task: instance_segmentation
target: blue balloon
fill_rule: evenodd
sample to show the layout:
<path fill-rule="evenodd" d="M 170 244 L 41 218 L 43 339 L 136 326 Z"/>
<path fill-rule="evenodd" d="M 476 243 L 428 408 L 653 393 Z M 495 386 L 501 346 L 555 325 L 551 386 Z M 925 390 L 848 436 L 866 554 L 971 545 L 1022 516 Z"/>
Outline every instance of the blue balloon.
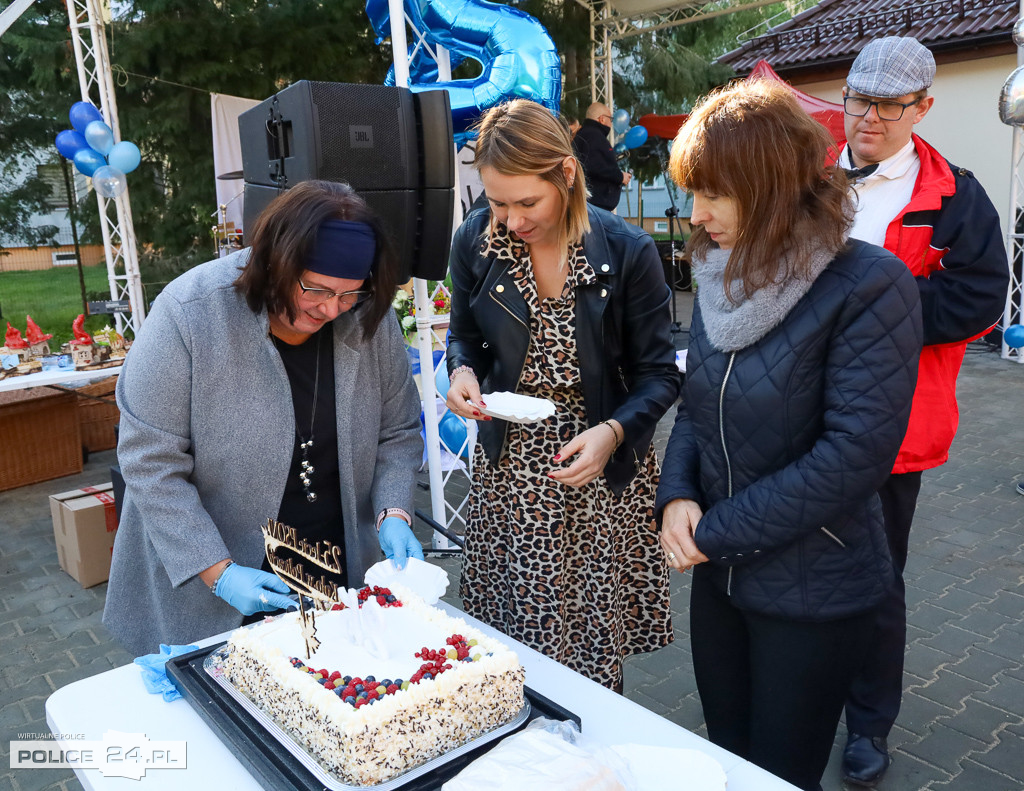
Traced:
<path fill-rule="evenodd" d="M 94 121 L 103 121 L 102 116 L 98 109 L 90 103 L 81 101 L 73 104 L 69 112 L 69 118 L 73 128 L 83 134 L 88 124 Z"/>
<path fill-rule="evenodd" d="M 79 132 L 71 130 L 63 130 L 56 135 L 55 145 L 59 153 L 69 160 L 73 159 L 75 155 L 78 151 L 88 147 L 88 143 L 85 139 Z"/>
<path fill-rule="evenodd" d="M 645 143 L 648 137 L 648 132 L 644 126 L 634 126 L 627 131 L 625 135 L 624 140 L 627 148 L 632 149 L 637 147 Z"/>
<path fill-rule="evenodd" d="M 80 150 L 72 157 L 76 168 L 83 174 L 91 177 L 98 168 L 107 165 L 104 157 L 89 146 Z"/>
<path fill-rule="evenodd" d="M 451 53 L 453 63 L 469 57 L 483 66 L 479 77 L 445 82 L 409 82 L 412 92 L 448 90 L 456 143 L 460 144 L 476 136 L 470 129 L 485 109 L 515 98 L 525 98 L 542 104 L 554 113 L 559 112 L 561 97 L 561 60 L 557 48 L 544 26 L 532 16 L 517 8 L 484 0 L 420 0 L 403 4 L 411 26 L 424 36 L 426 44 L 440 44 Z M 366 12 L 379 39 L 390 36 L 388 0 L 367 0 Z M 411 65 L 411 77 L 423 77 L 415 59 Z M 385 85 L 395 85 L 393 67 L 385 81 Z"/>
<path fill-rule="evenodd" d="M 111 199 L 123 194 L 127 187 L 126 175 L 118 170 L 107 165 L 97 167 L 92 176 L 94 189 L 100 196 Z"/>
<path fill-rule="evenodd" d="M 109 153 L 107 158 L 110 166 L 126 174 L 131 172 L 137 168 L 141 161 L 141 154 L 136 144 L 129 141 L 120 141 L 113 146 Z"/>
<path fill-rule="evenodd" d="M 90 147 L 105 157 L 112 150 L 114 143 L 114 136 L 112 130 L 106 123 L 101 120 L 89 122 L 84 132 L 84 137 Z"/>
<path fill-rule="evenodd" d="M 613 148 L 613 152 L 617 158 L 627 153 L 627 144 L 623 141 L 619 141 Z"/>
<path fill-rule="evenodd" d="M 450 382 L 446 362 L 442 361 L 435 374 L 435 385 L 437 390 L 437 394 L 442 398 L 446 398 L 450 387 Z"/>
<path fill-rule="evenodd" d="M 618 134 L 623 134 L 628 130 L 630 122 L 630 113 L 622 107 L 614 112 L 612 119 L 612 129 Z"/>
<path fill-rule="evenodd" d="M 1008 347 L 1015 348 L 1019 348 L 1024 347 L 1024 325 L 1016 324 L 1008 327 L 1004 332 L 1003 338 Z"/>
<path fill-rule="evenodd" d="M 449 451 L 458 456 L 465 456 L 468 452 L 468 448 L 462 448 L 468 437 L 468 430 L 464 419 L 447 410 L 439 424 L 439 432 L 440 438 L 444 445 Z"/>

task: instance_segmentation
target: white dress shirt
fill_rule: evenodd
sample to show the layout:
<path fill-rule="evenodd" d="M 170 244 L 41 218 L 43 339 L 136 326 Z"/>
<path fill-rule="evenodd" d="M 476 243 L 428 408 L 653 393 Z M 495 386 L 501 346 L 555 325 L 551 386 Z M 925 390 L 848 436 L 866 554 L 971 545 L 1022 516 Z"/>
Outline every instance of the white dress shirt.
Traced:
<path fill-rule="evenodd" d="M 867 177 L 856 180 L 852 185 L 856 210 L 851 236 L 880 246 L 884 243 L 887 228 L 910 201 L 920 170 L 920 161 L 912 139 L 899 151 L 891 157 L 879 163 L 877 170 Z M 839 165 L 845 168 L 854 168 L 848 143 L 840 154 Z"/>

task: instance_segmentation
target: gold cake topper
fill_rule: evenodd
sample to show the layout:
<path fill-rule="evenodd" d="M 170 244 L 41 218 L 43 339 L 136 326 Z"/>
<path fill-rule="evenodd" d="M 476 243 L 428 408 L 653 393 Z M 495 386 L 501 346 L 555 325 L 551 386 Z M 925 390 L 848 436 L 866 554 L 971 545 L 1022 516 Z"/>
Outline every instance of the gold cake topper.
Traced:
<path fill-rule="evenodd" d="M 311 543 L 298 535 L 298 530 L 272 518 L 268 518 L 267 523 L 261 527 L 268 561 L 271 568 L 288 586 L 298 594 L 302 634 L 305 642 L 308 660 L 318 648 L 321 642 L 316 638 L 315 609 L 326 610 L 338 602 L 338 585 L 321 574 L 317 576 L 306 571 L 305 564 L 277 554 L 277 550 L 284 549 L 311 563 L 316 569 L 340 575 L 344 573 L 344 561 L 342 549 L 328 541 L 318 541 Z M 312 606 L 307 612 L 303 597 L 310 597 Z"/>

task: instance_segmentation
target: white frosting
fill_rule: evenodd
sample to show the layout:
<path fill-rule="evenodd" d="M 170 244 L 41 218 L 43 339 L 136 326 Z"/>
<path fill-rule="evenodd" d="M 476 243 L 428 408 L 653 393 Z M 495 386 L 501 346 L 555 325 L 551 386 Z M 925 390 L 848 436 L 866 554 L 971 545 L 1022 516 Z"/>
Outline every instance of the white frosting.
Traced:
<path fill-rule="evenodd" d="M 426 605 L 412 593 L 394 585 L 391 590 L 404 606 L 379 608 L 374 600 L 365 618 L 352 609 L 316 613 L 318 651 L 307 661 L 298 613 L 289 613 L 231 634 L 224 670 L 234 684 L 295 735 L 331 770 L 350 783 L 377 784 L 457 746 L 511 719 L 523 706 L 523 671 L 514 652 L 460 620 Z M 296 657 L 310 667 L 353 676 L 408 681 L 426 660 L 413 656 L 423 648 L 442 649 L 453 633 L 478 643 L 470 649 L 470 656 L 479 655 L 478 661 L 447 660 L 453 668 L 357 709 L 317 682 L 311 674 L 292 666 L 289 657 Z M 360 631 L 365 623 L 375 630 L 372 640 Z"/>

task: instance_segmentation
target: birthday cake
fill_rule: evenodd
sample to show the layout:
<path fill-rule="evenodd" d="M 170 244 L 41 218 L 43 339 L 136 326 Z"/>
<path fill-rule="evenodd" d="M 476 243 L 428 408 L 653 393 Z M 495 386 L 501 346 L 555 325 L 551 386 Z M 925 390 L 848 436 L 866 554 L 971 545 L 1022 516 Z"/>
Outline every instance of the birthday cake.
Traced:
<path fill-rule="evenodd" d="M 235 631 L 229 638 L 220 668 L 233 685 L 284 729 L 328 771 L 350 785 L 380 784 L 514 719 L 524 706 L 524 672 L 515 654 L 501 643 L 424 602 L 409 591 L 397 587 L 364 589 L 345 606 L 315 613 L 314 652 L 307 658 L 308 627 L 298 612 L 290 612 Z"/>

